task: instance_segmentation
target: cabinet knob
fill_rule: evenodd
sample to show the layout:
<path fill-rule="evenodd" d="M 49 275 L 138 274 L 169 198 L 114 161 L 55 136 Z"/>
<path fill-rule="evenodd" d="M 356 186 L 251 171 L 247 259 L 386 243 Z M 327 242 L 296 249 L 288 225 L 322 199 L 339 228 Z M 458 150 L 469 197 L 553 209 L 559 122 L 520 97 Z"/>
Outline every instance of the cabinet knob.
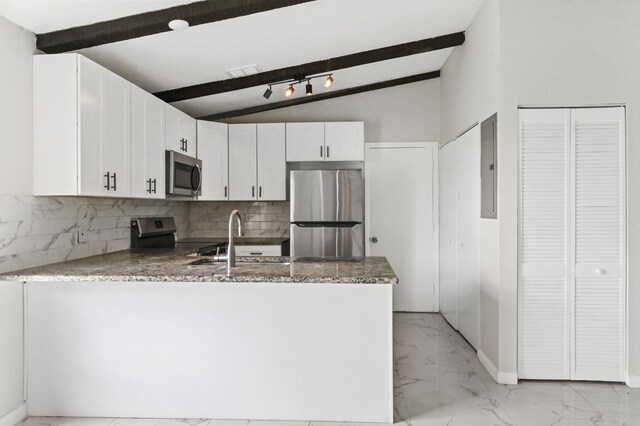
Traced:
<path fill-rule="evenodd" d="M 606 274 L 606 270 L 600 268 L 596 268 L 595 271 L 595 273 L 599 275 L 603 275 Z"/>
<path fill-rule="evenodd" d="M 375 237 L 371 237 L 370 241 L 375 244 L 376 243 L 378 242 L 378 238 L 374 236 Z"/>

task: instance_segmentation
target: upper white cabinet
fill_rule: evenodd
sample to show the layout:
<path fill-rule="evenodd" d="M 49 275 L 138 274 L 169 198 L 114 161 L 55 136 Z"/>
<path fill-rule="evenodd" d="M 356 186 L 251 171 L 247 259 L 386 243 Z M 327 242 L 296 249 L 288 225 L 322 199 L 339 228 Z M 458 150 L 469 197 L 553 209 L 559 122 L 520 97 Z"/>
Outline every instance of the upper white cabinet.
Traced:
<path fill-rule="evenodd" d="M 263 200 L 286 200 L 286 162 L 285 123 L 257 124 L 257 159 L 258 191 L 258 199 Z"/>
<path fill-rule="evenodd" d="M 165 142 L 166 150 L 172 150 L 195 158 L 197 154 L 197 128 L 196 120 L 171 105 L 165 104 L 166 112 L 166 140 Z"/>
<path fill-rule="evenodd" d="M 198 197 L 199 200 L 216 201 L 225 200 L 229 200 L 229 171 L 228 162 L 229 158 L 228 149 L 228 124 L 197 120 L 197 127 L 198 149 L 198 158 L 202 160 L 203 164 L 202 169 L 202 195 Z"/>
<path fill-rule="evenodd" d="M 248 200 L 286 200 L 286 171 L 285 126 L 282 122 L 271 124 L 241 124 L 229 125 L 229 200 L 243 201 Z"/>
<path fill-rule="evenodd" d="M 290 162 L 309 161 L 324 161 L 324 152 L 325 128 L 324 123 L 286 123 L 286 139 L 287 143 L 286 152 L 286 161 Z"/>
<path fill-rule="evenodd" d="M 130 196 L 130 118 L 131 84 L 113 73 L 78 54 L 63 54 L 59 55 L 34 55 L 34 195 Z"/>
<path fill-rule="evenodd" d="M 131 91 L 131 196 L 141 198 L 165 198 L 165 104 L 154 96 L 133 85 Z"/>
<path fill-rule="evenodd" d="M 325 137 L 325 160 L 330 161 L 364 161 L 364 122 L 326 122 L 324 131 Z"/>
<path fill-rule="evenodd" d="M 287 151 L 285 159 L 289 162 L 334 161 L 364 161 L 364 122 L 329 122 L 327 123 L 287 123 L 286 128 Z"/>
<path fill-rule="evenodd" d="M 257 157 L 256 153 L 257 145 L 257 128 L 256 124 L 234 124 L 229 126 L 229 199 L 238 201 L 253 200 L 257 199 Z"/>

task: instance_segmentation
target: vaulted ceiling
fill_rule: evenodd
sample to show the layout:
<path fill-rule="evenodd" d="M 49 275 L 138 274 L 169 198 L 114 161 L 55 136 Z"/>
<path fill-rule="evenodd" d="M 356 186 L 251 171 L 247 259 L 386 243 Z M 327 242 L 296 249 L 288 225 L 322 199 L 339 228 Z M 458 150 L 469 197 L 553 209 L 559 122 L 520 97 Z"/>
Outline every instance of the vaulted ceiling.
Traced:
<path fill-rule="evenodd" d="M 155 93 L 232 78 L 225 70 L 256 64 L 260 72 L 265 72 L 465 31 L 483 0 L 314 0 L 268 10 L 233 17 L 193 26 L 181 31 L 166 31 L 76 50 L 151 93 Z M 42 34 L 187 4 L 192 1 L 166 0 L 147 1 L 101 0 L 0 0 L 0 15 L 37 34 Z M 440 70 L 454 46 L 340 69 L 334 72 L 335 83 L 331 89 L 324 89 L 319 79 L 314 85 L 314 95 L 353 88 Z M 284 86 L 278 86 L 269 100 L 262 97 L 266 84 L 174 102 L 175 106 L 196 117 L 212 115 L 285 101 Z M 253 0 L 234 0 L 238 4 L 281 5 L 287 1 Z M 234 2 L 227 0 L 216 0 L 196 5 L 216 7 Z M 304 86 L 298 86 L 294 98 L 304 97 Z M 165 16 L 156 11 L 154 17 L 163 20 Z"/>

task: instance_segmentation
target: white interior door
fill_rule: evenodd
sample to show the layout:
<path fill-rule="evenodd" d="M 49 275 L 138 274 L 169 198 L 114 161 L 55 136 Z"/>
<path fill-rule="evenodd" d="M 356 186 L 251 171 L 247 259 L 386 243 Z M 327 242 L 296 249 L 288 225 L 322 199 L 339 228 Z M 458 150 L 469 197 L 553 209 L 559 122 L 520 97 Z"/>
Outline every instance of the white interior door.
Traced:
<path fill-rule="evenodd" d="M 366 254 L 370 256 L 385 256 L 400 279 L 400 284 L 394 287 L 393 305 L 394 311 L 425 312 L 434 312 L 438 310 L 437 270 L 438 266 L 437 233 L 437 143 L 375 144 L 366 144 L 365 154 L 366 220 L 365 226 L 367 238 Z"/>
<path fill-rule="evenodd" d="M 625 268 L 624 263 L 625 243 L 624 154 L 625 128 L 624 123 L 624 107 L 612 108 L 584 108 L 571 110 L 572 154 L 573 162 L 572 228 L 572 253 L 573 277 L 572 314 L 574 321 L 571 340 L 574 345 L 572 357 L 572 380 L 583 380 L 624 381 Z"/>
<path fill-rule="evenodd" d="M 457 173 L 457 146 L 452 142 L 445 145 L 440 149 L 438 165 L 439 175 L 439 223 L 440 227 L 439 242 L 439 293 L 440 311 L 446 319 L 454 328 L 458 329 L 457 271 L 456 267 L 457 243 L 457 221 L 456 206 L 458 185 L 456 177 Z"/>
<path fill-rule="evenodd" d="M 456 246 L 458 329 L 474 347 L 479 348 L 480 330 L 480 255 L 479 251 L 480 235 L 480 161 L 481 139 L 480 126 L 475 126 L 461 136 L 453 143 L 457 152 L 456 182 L 457 192 L 456 212 L 457 216 L 457 242 Z"/>

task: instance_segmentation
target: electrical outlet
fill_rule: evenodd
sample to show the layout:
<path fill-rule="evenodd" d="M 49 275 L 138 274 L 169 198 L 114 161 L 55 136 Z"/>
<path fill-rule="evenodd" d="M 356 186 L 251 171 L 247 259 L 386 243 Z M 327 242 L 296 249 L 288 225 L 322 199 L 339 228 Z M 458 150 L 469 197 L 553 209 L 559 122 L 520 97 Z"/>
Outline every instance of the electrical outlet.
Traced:
<path fill-rule="evenodd" d="M 78 235 L 77 237 L 78 243 L 86 243 L 86 234 L 87 230 L 86 227 L 78 227 Z"/>

